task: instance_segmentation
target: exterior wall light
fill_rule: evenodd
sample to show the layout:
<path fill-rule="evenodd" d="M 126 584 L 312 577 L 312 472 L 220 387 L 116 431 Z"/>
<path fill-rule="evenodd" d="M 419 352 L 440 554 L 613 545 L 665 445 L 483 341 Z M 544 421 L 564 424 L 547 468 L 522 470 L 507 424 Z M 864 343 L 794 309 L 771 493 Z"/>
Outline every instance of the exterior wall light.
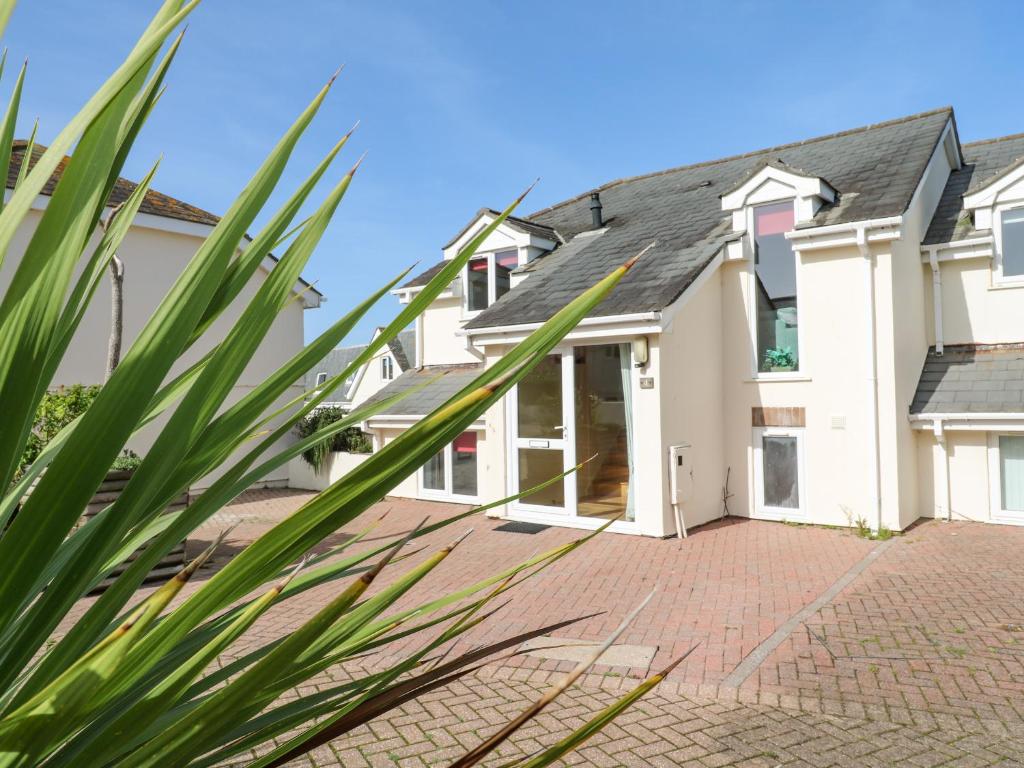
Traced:
<path fill-rule="evenodd" d="M 649 345 L 647 336 L 640 336 L 632 339 L 632 355 L 635 363 L 635 367 L 642 368 L 647 365 L 649 357 Z"/>

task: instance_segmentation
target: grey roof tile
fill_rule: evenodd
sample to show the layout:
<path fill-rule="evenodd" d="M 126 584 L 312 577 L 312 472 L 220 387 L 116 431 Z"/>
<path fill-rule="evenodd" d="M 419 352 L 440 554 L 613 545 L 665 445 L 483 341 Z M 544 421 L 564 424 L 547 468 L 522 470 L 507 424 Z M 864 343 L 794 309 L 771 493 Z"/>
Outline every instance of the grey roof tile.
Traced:
<path fill-rule="evenodd" d="M 366 401 L 364 405 L 372 404 L 396 394 L 407 392 L 417 387 L 422 387 L 417 391 L 413 392 L 381 411 L 382 415 L 424 416 L 443 404 L 469 384 L 482 372 L 483 367 L 479 364 L 448 366 L 430 366 L 406 371 L 387 386 Z"/>
<path fill-rule="evenodd" d="M 591 229 L 590 192 L 533 214 L 527 219 L 554 228 L 566 243 L 540 259 L 530 268 L 531 277 L 467 324 L 475 328 L 543 321 L 655 239 L 657 243 L 591 315 L 598 316 L 661 310 L 677 298 L 709 263 L 731 230 L 729 218 L 721 209 L 720 195 L 767 161 L 777 161 L 828 180 L 840 194 L 835 204 L 823 207 L 811 223 L 812 227 L 903 214 L 953 110 L 946 108 L 910 117 L 752 153 L 611 182 L 599 188 L 608 229 L 599 237 L 580 243 L 572 238 Z"/>
<path fill-rule="evenodd" d="M 964 164 L 961 169 L 951 173 L 924 239 L 925 245 L 953 242 L 977 236 L 989 234 L 989 230 L 980 231 L 975 229 L 963 206 L 963 195 L 980 187 L 1001 176 L 1018 163 L 1024 156 L 1024 134 L 1017 134 L 999 138 L 971 143 L 963 145 Z"/>
<path fill-rule="evenodd" d="M 1024 412 L 1024 365 L 1024 345 L 1006 345 L 984 346 L 963 345 L 947 347 L 943 356 L 937 356 L 933 348 L 927 356 L 910 411 L 918 414 L 958 412 Z"/>

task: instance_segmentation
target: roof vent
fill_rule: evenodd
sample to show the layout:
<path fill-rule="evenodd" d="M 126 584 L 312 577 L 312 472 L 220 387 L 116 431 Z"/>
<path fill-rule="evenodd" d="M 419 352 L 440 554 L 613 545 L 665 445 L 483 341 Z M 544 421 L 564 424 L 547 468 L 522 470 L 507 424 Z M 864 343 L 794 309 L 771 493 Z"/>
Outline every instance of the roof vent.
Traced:
<path fill-rule="evenodd" d="M 590 200 L 590 209 L 592 217 L 592 224 L 594 229 L 599 229 L 603 227 L 604 223 L 602 213 L 602 205 L 599 192 L 596 191 L 591 193 Z"/>

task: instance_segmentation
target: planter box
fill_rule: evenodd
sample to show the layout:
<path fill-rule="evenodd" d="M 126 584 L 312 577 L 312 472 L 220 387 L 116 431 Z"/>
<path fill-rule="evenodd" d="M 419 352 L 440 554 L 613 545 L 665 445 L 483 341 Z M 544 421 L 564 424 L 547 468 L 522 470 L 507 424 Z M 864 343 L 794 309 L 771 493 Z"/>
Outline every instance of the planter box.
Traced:
<path fill-rule="evenodd" d="M 75 531 L 87 521 L 116 500 L 131 478 L 133 471 L 110 471 L 91 499 L 75 527 Z M 185 565 L 185 542 L 182 541 L 166 554 L 146 576 L 144 582 L 165 581 L 175 574 Z M 144 544 L 123 563 L 115 568 L 92 592 L 99 592 L 109 586 L 139 555 L 148 546 Z M 188 494 L 183 494 L 167 507 L 167 512 L 177 512 L 188 506 Z M 29 496 L 36 484 L 33 483 L 25 497 Z"/>
<path fill-rule="evenodd" d="M 354 453 L 332 452 L 327 458 L 320 472 L 314 472 L 313 468 L 300 456 L 291 460 L 289 464 L 289 487 L 299 489 L 320 491 L 324 490 L 360 464 L 372 455 L 371 453 Z"/>

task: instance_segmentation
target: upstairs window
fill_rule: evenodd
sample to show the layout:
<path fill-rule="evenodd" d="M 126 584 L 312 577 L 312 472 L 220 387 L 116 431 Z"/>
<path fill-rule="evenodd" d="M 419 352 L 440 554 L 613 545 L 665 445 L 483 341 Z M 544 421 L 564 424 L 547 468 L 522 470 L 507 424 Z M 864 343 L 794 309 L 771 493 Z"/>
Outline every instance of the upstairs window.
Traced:
<path fill-rule="evenodd" d="M 799 369 L 798 322 L 795 252 L 784 234 L 794 228 L 795 210 L 792 201 L 758 206 L 753 209 L 756 310 L 756 348 L 759 373 L 794 371 Z"/>
<path fill-rule="evenodd" d="M 1001 215 L 1001 275 L 1005 278 L 1024 278 L 1024 207 L 1005 211 Z"/>
<path fill-rule="evenodd" d="M 393 359 L 389 356 L 381 357 L 381 378 L 386 381 L 391 381 L 394 377 Z"/>
<path fill-rule="evenodd" d="M 467 311 L 474 312 L 484 310 L 511 289 L 511 280 L 510 273 L 519 265 L 517 249 L 511 249 L 476 257 L 470 260 L 467 267 L 466 290 Z"/>

